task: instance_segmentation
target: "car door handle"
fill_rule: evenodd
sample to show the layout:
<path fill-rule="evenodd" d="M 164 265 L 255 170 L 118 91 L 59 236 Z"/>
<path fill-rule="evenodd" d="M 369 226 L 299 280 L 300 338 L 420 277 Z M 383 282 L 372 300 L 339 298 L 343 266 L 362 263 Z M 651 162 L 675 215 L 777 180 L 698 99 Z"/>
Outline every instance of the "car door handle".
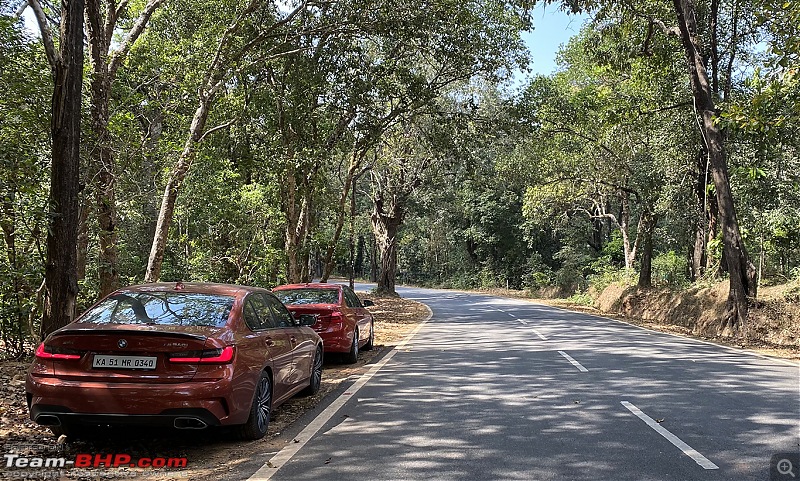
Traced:
<path fill-rule="evenodd" d="M 265 342 L 266 346 L 271 347 L 275 345 L 275 342 L 270 338 L 269 338 L 265 340 Z"/>
<path fill-rule="evenodd" d="M 295 336 L 291 336 L 290 338 L 290 342 L 292 345 L 296 345 L 297 343 L 297 338 Z"/>

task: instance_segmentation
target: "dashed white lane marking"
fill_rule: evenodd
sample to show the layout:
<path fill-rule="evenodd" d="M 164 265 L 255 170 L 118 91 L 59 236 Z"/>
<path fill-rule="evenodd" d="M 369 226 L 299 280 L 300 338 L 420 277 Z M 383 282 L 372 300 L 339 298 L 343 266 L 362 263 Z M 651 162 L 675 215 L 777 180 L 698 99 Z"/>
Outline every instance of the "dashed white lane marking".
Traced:
<path fill-rule="evenodd" d="M 644 413 L 634 405 L 626 401 L 621 401 L 621 404 L 638 417 L 659 434 L 669 441 L 678 448 L 685 454 L 693 459 L 700 466 L 707 470 L 714 470 L 720 468 L 698 452 Z"/>
<path fill-rule="evenodd" d="M 583 372 L 588 372 L 588 369 L 586 368 L 564 351 L 558 351 L 560 355 L 561 355 L 565 358 L 580 371 Z"/>
<path fill-rule="evenodd" d="M 270 459 L 250 477 L 247 481 L 266 481 L 271 479 L 273 475 L 306 445 L 342 407 L 349 400 L 384 366 L 389 362 L 399 350 L 404 348 L 408 343 L 433 316 L 433 312 L 428 307 L 429 313 L 428 317 L 409 334 L 391 351 L 368 371 L 359 378 L 355 383 L 336 399 L 324 410 L 295 437 L 294 442 L 290 443 Z"/>
<path fill-rule="evenodd" d="M 542 334 L 536 329 L 535 328 L 531 330 L 542 340 L 547 340 L 549 339 Z"/>
<path fill-rule="evenodd" d="M 515 319 L 519 319 L 517 316 L 509 312 L 502 309 L 497 309 L 497 310 L 506 314 L 510 316 Z"/>
<path fill-rule="evenodd" d="M 527 321 L 519 318 L 513 314 L 502 309 L 498 309 L 498 311 L 503 312 L 507 314 L 513 318 L 517 320 L 522 324 L 526 326 L 528 326 L 529 325 Z M 532 329 L 533 332 L 542 340 L 549 340 L 537 330 L 536 329 Z"/>

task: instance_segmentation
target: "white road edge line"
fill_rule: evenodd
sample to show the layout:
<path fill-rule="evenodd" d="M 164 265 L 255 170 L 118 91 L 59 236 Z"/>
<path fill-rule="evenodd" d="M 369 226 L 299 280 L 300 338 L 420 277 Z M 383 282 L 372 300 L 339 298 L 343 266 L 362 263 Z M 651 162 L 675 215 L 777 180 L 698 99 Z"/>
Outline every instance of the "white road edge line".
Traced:
<path fill-rule="evenodd" d="M 638 417 L 659 434 L 669 441 L 678 448 L 685 454 L 693 459 L 700 466 L 707 470 L 715 470 L 720 468 L 718 466 L 706 458 L 679 438 L 663 427 L 630 402 L 624 401 L 620 403 L 632 413 Z"/>
<path fill-rule="evenodd" d="M 322 428 L 339 410 L 349 400 L 401 349 L 410 341 L 433 316 L 433 311 L 426 305 L 429 312 L 428 317 L 423 321 L 396 346 L 368 371 L 359 378 L 356 382 L 329 405 L 294 438 L 294 442 L 288 444 L 258 469 L 247 481 L 266 481 L 271 479 L 273 475 L 306 445 L 311 438 L 319 432 Z"/>
<path fill-rule="evenodd" d="M 561 355 L 565 358 L 580 371 L 583 372 L 588 372 L 588 369 L 586 368 L 564 351 L 558 351 L 560 355 Z"/>
<path fill-rule="evenodd" d="M 542 340 L 548 340 L 548 338 L 541 334 L 538 330 L 534 328 L 534 329 L 531 330 Z"/>

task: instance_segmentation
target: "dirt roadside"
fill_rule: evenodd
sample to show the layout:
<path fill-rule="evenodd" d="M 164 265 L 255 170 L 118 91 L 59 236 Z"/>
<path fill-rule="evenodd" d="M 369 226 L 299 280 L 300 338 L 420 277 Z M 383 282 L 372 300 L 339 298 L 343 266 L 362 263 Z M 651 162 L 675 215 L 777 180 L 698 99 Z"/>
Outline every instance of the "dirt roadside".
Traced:
<path fill-rule="evenodd" d="M 30 421 L 25 403 L 24 380 L 28 362 L 0 362 L 0 455 L 15 454 L 22 456 L 63 457 L 74 459 L 77 454 L 128 454 L 133 459 L 162 457 L 171 458 L 188 458 L 188 468 L 179 470 L 125 468 L 73 469 L 18 469 L 6 467 L 6 459 L 0 460 L 0 479 L 42 479 L 87 480 L 110 479 L 165 480 L 177 479 L 216 480 L 228 476 L 244 464 L 258 458 L 269 459 L 269 454 L 279 451 L 288 441 L 280 434 L 292 428 L 292 423 L 306 413 L 313 410 L 327 395 L 334 391 L 345 381 L 366 372 L 369 363 L 391 349 L 429 315 L 430 311 L 424 304 L 400 298 L 376 298 L 365 293 L 359 293 L 359 297 L 372 299 L 376 305 L 368 309 L 375 315 L 375 350 L 362 352 L 357 363 L 347 365 L 332 356 L 325 362 L 321 389 L 316 395 L 309 397 L 295 397 L 274 411 L 268 434 L 264 439 L 252 442 L 237 441 L 230 433 L 223 430 L 208 430 L 193 432 L 149 431 L 145 429 L 112 430 L 99 432 L 96 438 L 85 440 L 56 439 L 48 430 Z"/>

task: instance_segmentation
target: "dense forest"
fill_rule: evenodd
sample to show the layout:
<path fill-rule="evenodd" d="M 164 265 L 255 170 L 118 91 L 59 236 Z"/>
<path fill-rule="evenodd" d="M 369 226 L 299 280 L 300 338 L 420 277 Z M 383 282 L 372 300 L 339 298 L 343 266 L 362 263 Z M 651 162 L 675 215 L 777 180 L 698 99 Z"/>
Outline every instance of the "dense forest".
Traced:
<path fill-rule="evenodd" d="M 390 294 L 398 281 L 461 288 L 499 286 L 535 290 L 552 288 L 565 297 L 613 282 L 680 288 L 730 278 L 727 322 L 741 330 L 759 284 L 800 279 L 800 78 L 800 3 L 781 0 L 631 0 L 564 0 L 547 6 L 592 17 L 559 52 L 560 70 L 549 76 L 525 75 L 531 58 L 519 36 L 532 28 L 534 0 L 291 0 L 286 2 L 213 0 L 2 0 L 0 11 L 0 247 L 0 331 L 5 356 L 20 356 L 38 339 L 117 287 L 147 281 L 212 281 L 264 286 L 340 275 L 370 278 Z M 25 28 L 24 17 L 37 19 L 36 33 Z"/>

